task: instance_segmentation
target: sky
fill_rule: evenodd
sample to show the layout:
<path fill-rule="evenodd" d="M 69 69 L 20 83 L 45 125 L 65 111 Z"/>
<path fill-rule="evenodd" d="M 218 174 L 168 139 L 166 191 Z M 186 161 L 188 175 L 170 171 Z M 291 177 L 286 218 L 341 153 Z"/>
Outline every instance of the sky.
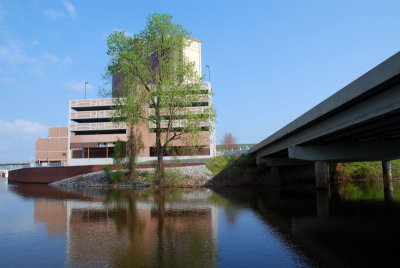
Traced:
<path fill-rule="evenodd" d="M 216 0 L 192 1 L 169 1 L 165 0 L 127 1 L 117 0 L 111 1 L 77 0 L 61 1 L 29 0 L 0 0 L 0 163 L 34 159 L 35 139 L 47 136 L 47 127 L 67 125 L 68 100 L 84 98 L 84 81 L 88 81 L 87 98 L 97 98 L 99 89 L 111 86 L 102 78 L 108 62 L 106 41 L 109 34 L 116 30 L 123 30 L 132 35 L 145 28 L 147 16 L 152 13 L 169 13 L 173 15 L 173 22 L 182 25 L 192 33 L 192 37 L 202 40 L 202 53 L 203 73 L 208 81 L 206 65 L 210 66 L 214 105 L 217 111 L 216 128 L 218 144 L 226 133 L 231 132 L 239 143 L 258 143 L 386 59 L 400 50 L 400 1 L 379 0 L 347 0 L 325 1 L 316 0 L 258 1 L 220 1 Z"/>

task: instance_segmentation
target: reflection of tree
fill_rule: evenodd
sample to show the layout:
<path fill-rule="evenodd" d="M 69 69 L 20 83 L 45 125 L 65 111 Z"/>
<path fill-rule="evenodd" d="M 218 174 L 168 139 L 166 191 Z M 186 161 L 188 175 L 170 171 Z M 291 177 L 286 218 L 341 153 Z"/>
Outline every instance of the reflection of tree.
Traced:
<path fill-rule="evenodd" d="M 157 237 L 156 258 L 158 267 L 208 267 L 212 266 L 215 259 L 214 244 L 211 238 L 211 229 L 207 233 L 199 227 L 198 214 L 194 213 L 191 216 L 191 211 L 185 212 L 181 212 L 174 210 L 167 211 L 165 205 L 167 200 L 176 201 L 181 199 L 182 191 L 173 191 L 157 190 L 154 196 L 156 207 L 155 215 L 157 215 Z M 186 221 L 188 228 L 180 228 L 183 221 Z M 176 194 L 180 192 L 181 194 Z"/>
<path fill-rule="evenodd" d="M 165 204 L 165 192 L 164 190 L 160 190 L 158 189 L 155 193 L 154 199 L 155 199 L 157 215 L 158 219 L 157 224 L 157 241 L 158 239 L 157 248 L 157 255 L 158 265 L 162 264 L 164 261 L 164 247 L 165 249 L 164 240 L 164 226 Z"/>
<path fill-rule="evenodd" d="M 138 193 L 134 191 L 125 192 L 121 191 L 111 191 L 107 193 L 105 201 L 106 205 L 114 204 L 115 206 L 113 213 L 113 218 L 115 222 L 118 231 L 120 231 L 126 227 L 130 235 L 134 235 L 139 229 L 143 228 L 143 224 L 137 214 L 136 202 L 138 198 Z"/>
<path fill-rule="evenodd" d="M 131 267 L 142 266 L 146 264 L 150 261 L 148 256 L 144 254 L 142 244 L 143 246 L 142 235 L 146 223 L 141 218 L 138 212 L 137 203 L 139 196 L 139 192 L 135 191 L 112 191 L 107 194 L 106 204 L 111 205 L 111 204 L 115 205 L 112 215 L 119 234 L 123 236 L 126 234 L 122 231 L 127 229 L 129 245 L 127 251 L 117 252 L 116 251 L 114 261 L 116 266 L 121 267 Z"/>
<path fill-rule="evenodd" d="M 183 191 L 167 190 L 157 190 L 153 191 L 132 191 L 109 193 L 106 201 L 109 205 L 113 204 L 115 208 L 112 213 L 113 218 L 120 235 L 124 235 L 124 230 L 127 230 L 129 241 L 128 247 L 123 250 L 114 254 L 113 265 L 117 267 L 151 267 L 155 266 L 162 267 L 208 267 L 213 266 L 216 258 L 215 245 L 212 236 L 212 232 L 211 215 L 210 210 L 183 209 L 174 207 L 178 201 L 182 205 Z M 138 199 L 142 200 L 142 196 L 155 202 L 151 211 L 137 208 Z"/>
<path fill-rule="evenodd" d="M 225 211 L 225 215 L 227 219 L 227 220 L 232 226 L 236 223 L 238 215 L 238 209 L 236 208 L 226 208 Z"/>
<path fill-rule="evenodd" d="M 382 181 L 375 181 L 377 182 L 363 183 L 347 183 L 338 185 L 338 194 L 341 198 L 345 199 L 354 200 L 385 200 L 384 185 Z M 393 199 L 400 200 L 400 192 L 393 192 Z"/>

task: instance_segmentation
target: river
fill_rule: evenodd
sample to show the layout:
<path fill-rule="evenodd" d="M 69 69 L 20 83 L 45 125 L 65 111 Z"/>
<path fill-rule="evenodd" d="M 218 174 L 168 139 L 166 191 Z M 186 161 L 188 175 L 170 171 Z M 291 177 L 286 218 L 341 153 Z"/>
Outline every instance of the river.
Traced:
<path fill-rule="evenodd" d="M 368 183 L 344 183 L 331 185 L 330 191 L 316 192 L 312 186 L 300 184 L 266 188 L 236 188 L 213 191 L 206 189 L 172 189 L 164 191 L 141 190 L 105 191 L 98 190 L 62 191 L 48 186 L 34 185 L 9 185 L 6 180 L 0 178 L 0 267 L 397 267 L 400 238 L 400 184 L 395 181 L 393 196 L 385 198 L 382 182 Z"/>

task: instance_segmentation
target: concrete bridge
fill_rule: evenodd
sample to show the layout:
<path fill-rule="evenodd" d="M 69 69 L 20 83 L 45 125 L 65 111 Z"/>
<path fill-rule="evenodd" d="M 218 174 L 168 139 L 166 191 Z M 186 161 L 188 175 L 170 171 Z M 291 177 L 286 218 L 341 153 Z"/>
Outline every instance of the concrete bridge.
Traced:
<path fill-rule="evenodd" d="M 328 188 L 328 162 L 374 161 L 381 160 L 385 182 L 391 180 L 391 169 L 390 160 L 400 158 L 400 51 L 325 100 L 284 127 L 251 148 L 249 152 L 255 156 L 258 163 L 264 162 L 268 165 L 274 167 L 280 166 L 315 165 L 316 184 L 318 188 Z"/>

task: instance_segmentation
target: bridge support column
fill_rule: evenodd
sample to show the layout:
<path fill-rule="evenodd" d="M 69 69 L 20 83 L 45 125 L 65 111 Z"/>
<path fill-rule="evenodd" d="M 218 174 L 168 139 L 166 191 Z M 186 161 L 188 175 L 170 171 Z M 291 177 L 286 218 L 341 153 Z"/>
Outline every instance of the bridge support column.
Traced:
<path fill-rule="evenodd" d="M 316 184 L 316 188 L 319 189 L 328 189 L 329 187 L 329 167 L 326 161 L 315 161 L 315 170 Z"/>
<path fill-rule="evenodd" d="M 389 201 L 393 199 L 393 186 L 392 177 L 391 162 L 389 161 L 382 161 L 382 169 L 384 188 L 384 194 L 385 200 L 387 200 Z"/>
<path fill-rule="evenodd" d="M 329 210 L 330 204 L 329 206 L 330 200 L 330 191 L 329 189 L 327 190 L 317 190 L 316 193 L 317 209 L 317 213 L 319 217 L 324 217 L 329 216 L 329 214 L 330 208 Z"/>

